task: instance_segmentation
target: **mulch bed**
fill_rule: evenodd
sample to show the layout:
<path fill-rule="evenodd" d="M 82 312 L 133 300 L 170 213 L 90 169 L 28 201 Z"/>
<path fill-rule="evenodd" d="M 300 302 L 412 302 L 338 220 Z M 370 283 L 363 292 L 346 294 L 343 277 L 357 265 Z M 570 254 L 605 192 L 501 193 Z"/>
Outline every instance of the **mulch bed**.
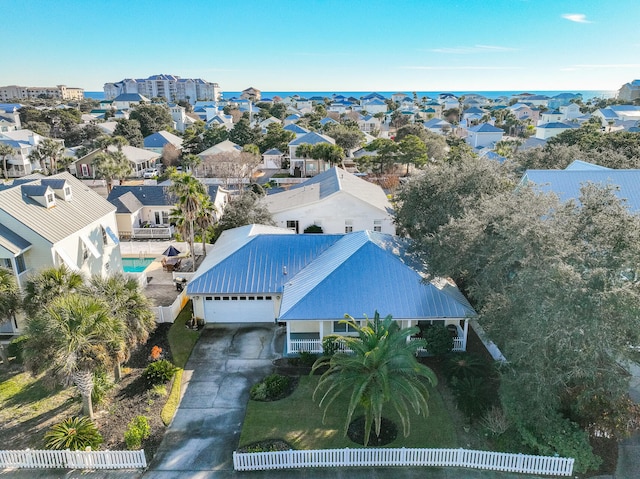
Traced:
<path fill-rule="evenodd" d="M 142 443 L 148 459 L 152 458 L 161 443 L 166 429 L 161 419 L 160 415 L 171 388 L 171 384 L 166 384 L 167 396 L 158 397 L 149 390 L 142 376 L 143 371 L 149 363 L 149 356 L 154 345 L 162 348 L 163 358 L 171 360 L 170 351 L 167 334 L 171 324 L 159 324 L 145 345 L 140 346 L 133 352 L 129 361 L 123 367 L 123 379 L 110 391 L 109 398 L 105 404 L 96 408 L 95 421 L 104 439 L 101 449 L 122 450 L 127 449 L 124 439 L 124 434 L 130 421 L 137 416 L 144 416 L 148 418 L 151 429 L 151 436 Z"/>
<path fill-rule="evenodd" d="M 375 425 L 372 425 L 367 446 L 372 447 L 376 447 L 383 446 L 392 442 L 397 438 L 398 432 L 396 424 L 392 421 L 384 417 L 381 418 L 380 435 L 376 435 L 375 429 Z M 347 432 L 347 436 L 354 442 L 361 445 L 364 445 L 365 433 L 365 417 L 362 415 L 350 422 Z"/>

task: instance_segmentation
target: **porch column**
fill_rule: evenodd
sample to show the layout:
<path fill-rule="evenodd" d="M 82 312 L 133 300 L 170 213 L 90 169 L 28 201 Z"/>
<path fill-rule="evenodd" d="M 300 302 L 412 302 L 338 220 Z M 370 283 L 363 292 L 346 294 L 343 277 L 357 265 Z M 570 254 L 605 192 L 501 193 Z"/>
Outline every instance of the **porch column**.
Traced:
<path fill-rule="evenodd" d="M 466 353 L 467 338 L 468 334 L 468 328 L 469 320 L 465 318 L 464 320 L 463 333 L 463 349 Z"/>
<path fill-rule="evenodd" d="M 286 322 L 286 332 L 287 350 L 287 354 L 290 354 L 291 352 L 291 345 L 290 330 L 290 326 L 289 322 Z"/>
<path fill-rule="evenodd" d="M 321 347 L 322 347 L 322 340 L 324 336 L 324 321 L 319 321 L 319 335 Z"/>

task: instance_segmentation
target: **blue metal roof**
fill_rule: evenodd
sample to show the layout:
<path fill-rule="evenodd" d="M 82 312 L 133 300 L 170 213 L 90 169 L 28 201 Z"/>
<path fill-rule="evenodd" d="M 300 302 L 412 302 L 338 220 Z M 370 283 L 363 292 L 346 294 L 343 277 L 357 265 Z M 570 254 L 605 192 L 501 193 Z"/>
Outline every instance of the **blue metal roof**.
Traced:
<path fill-rule="evenodd" d="M 263 293 L 273 293 L 282 292 L 284 283 L 313 261 L 325 250 L 337 241 L 342 235 L 303 234 L 299 235 L 288 235 L 266 234 L 253 237 L 248 242 L 204 273 L 196 277 L 187 285 L 188 294 Z"/>
<path fill-rule="evenodd" d="M 311 264 L 285 284 L 279 320 L 307 320 L 340 319 L 347 313 L 356 318 L 372 317 L 377 309 L 382 315 L 391 314 L 397 319 L 444 318 L 461 318 L 476 314 L 461 294 L 449 294 L 430 282 L 425 282 L 420 272 L 425 268 L 406 251 L 408 243 L 400 238 L 385 234 L 362 231 L 346 235 Z"/>
<path fill-rule="evenodd" d="M 309 132 L 291 141 L 288 145 L 293 146 L 301 145 L 305 143 L 308 144 L 313 145 L 321 143 L 326 143 L 333 144 L 333 142 L 328 139 L 324 136 L 315 132 Z"/>
<path fill-rule="evenodd" d="M 475 132 L 493 132 L 498 133 L 496 132 L 504 133 L 504 130 L 503 130 L 492 125 L 488 123 L 484 123 L 468 128 L 468 131 Z"/>
<path fill-rule="evenodd" d="M 591 183 L 604 186 L 609 185 L 614 185 L 619 187 L 615 193 L 619 198 L 625 199 L 631 211 L 640 212 L 640 170 L 577 170 L 526 170 L 521 183 L 533 183 L 542 191 L 555 193 L 563 202 L 572 199 L 578 199 L 580 195 L 580 189 L 583 184 Z"/>
<path fill-rule="evenodd" d="M 195 276 L 187 286 L 187 294 L 238 294 L 283 293 L 279 319 L 294 320 L 342 319 L 346 312 L 357 318 L 373 315 L 376 309 L 383 314 L 392 314 L 396 319 L 460 318 L 476 314 L 456 287 L 445 281 L 424 281 L 423 265 L 407 251 L 409 241 L 390 235 L 365 231 L 343 235 L 291 234 L 275 233 L 252 235 L 249 227 L 229 231 L 229 236 L 221 238 L 208 256 L 211 266 L 204 265 L 205 271 Z"/>
<path fill-rule="evenodd" d="M 575 160 L 564 169 L 566 170 L 610 170 L 610 168 L 580 160 Z"/>
<path fill-rule="evenodd" d="M 310 130 L 308 130 L 296 124 L 291 124 L 284 126 L 282 129 L 293 132 L 297 134 L 304 134 L 309 133 Z"/>

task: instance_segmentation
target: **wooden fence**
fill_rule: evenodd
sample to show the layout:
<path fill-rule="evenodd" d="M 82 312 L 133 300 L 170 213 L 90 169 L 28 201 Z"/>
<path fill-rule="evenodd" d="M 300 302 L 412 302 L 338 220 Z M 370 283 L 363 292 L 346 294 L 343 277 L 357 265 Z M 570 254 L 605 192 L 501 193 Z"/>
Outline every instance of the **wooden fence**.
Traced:
<path fill-rule="evenodd" d="M 130 451 L 73 451 L 67 450 L 63 451 L 51 450 L 8 450 L 0 451 L 0 468 L 31 469 L 49 468 L 54 469 L 140 469 L 147 467 L 144 450 Z"/>
<path fill-rule="evenodd" d="M 242 471 L 317 467 L 374 466 L 413 466 L 458 467 L 521 473 L 563 476 L 572 476 L 573 470 L 574 458 L 567 458 L 540 456 L 461 449 L 373 448 L 347 449 L 307 450 L 294 450 L 274 452 L 246 453 L 234 453 L 233 457 L 235 470 Z"/>

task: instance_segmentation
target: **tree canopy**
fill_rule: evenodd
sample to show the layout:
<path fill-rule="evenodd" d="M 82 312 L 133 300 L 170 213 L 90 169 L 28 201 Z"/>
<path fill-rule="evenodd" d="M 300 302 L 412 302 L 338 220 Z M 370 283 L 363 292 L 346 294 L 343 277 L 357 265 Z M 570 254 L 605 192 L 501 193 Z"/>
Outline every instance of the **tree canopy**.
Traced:
<path fill-rule="evenodd" d="M 143 138 L 162 130 L 173 130 L 173 122 L 170 111 L 166 105 L 162 104 L 140 104 L 132 111 L 129 118 L 132 120 L 136 120 L 140 123 L 140 128 Z"/>

